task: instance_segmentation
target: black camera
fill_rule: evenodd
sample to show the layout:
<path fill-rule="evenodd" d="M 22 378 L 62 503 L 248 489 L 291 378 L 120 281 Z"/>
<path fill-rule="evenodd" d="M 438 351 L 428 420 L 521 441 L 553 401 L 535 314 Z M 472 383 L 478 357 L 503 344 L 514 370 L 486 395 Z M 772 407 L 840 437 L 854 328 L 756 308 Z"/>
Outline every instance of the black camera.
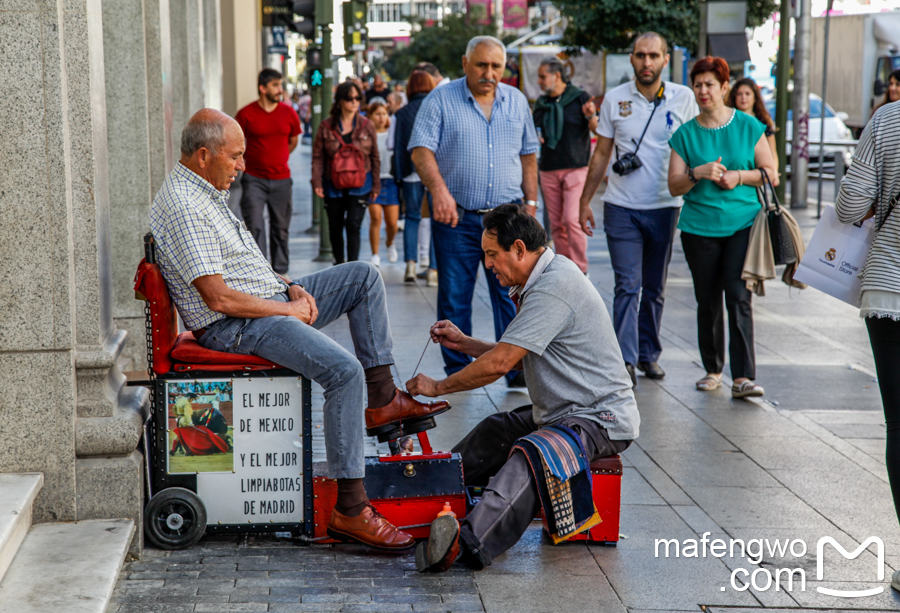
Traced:
<path fill-rule="evenodd" d="M 628 174 L 642 167 L 642 163 L 636 153 L 629 152 L 623 155 L 614 162 L 611 169 L 616 173 L 623 176 Z"/>

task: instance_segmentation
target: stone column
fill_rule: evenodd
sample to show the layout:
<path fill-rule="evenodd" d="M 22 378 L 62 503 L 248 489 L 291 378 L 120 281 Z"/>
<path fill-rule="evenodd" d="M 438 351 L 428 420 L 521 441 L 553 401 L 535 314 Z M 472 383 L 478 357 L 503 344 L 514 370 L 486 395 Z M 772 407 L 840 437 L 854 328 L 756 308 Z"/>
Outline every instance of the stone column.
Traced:
<path fill-rule="evenodd" d="M 153 197 L 173 165 L 171 130 L 171 86 L 168 76 L 170 72 L 168 0 L 117 0 L 103 2 L 103 22 L 110 188 L 110 215 L 114 321 L 117 327 L 130 333 L 119 364 L 127 364 L 126 370 L 142 371 L 147 369 L 143 302 L 135 300 L 132 288 L 135 269 L 143 253 L 143 236 L 149 229 L 149 209 Z"/>
<path fill-rule="evenodd" d="M 173 114 L 172 129 L 173 151 L 180 151 L 180 136 L 184 126 L 192 115 L 204 106 L 203 58 L 203 29 L 202 8 L 203 0 L 169 0 L 170 20 L 170 34 L 172 67 Z"/>
<path fill-rule="evenodd" d="M 174 168 L 175 161 L 180 157 L 180 147 L 174 145 L 172 129 L 173 105 L 171 48 L 169 0 L 143 0 L 146 53 L 150 168 L 150 195 L 155 196 L 169 172 Z"/>
<path fill-rule="evenodd" d="M 238 0 L 220 0 L 222 65 L 223 101 L 223 112 L 233 116 L 244 106 L 257 99 L 258 95 L 257 80 L 258 74 L 262 68 L 262 57 L 260 52 L 261 28 L 259 21 L 259 10 L 255 3 Z"/>
<path fill-rule="evenodd" d="M 149 208 L 151 200 L 148 77 L 147 70 L 143 0 L 117 0 L 102 2 L 106 93 L 107 139 L 109 155 L 110 225 L 113 307 L 115 326 L 128 331 L 129 337 L 122 354 L 128 370 L 142 370 L 147 368 L 144 325 L 143 302 L 135 300 L 132 288 L 136 266 L 143 254 L 143 236 L 149 228 Z"/>
<path fill-rule="evenodd" d="M 36 521 L 129 517 L 140 527 L 142 503 L 142 458 L 136 451 L 147 390 L 124 387 L 124 379 L 116 364 L 127 333 L 114 327 L 112 314 L 107 127 L 101 0 L 57 0 L 18 6 L 15 11 L 0 9 L 0 40 L 4 41 L 0 62 L 0 155 L 7 161 L 0 180 L 0 302 L 3 306 L 0 335 L 0 472 L 43 471 L 46 481 L 34 507 Z"/>
<path fill-rule="evenodd" d="M 205 107 L 223 110 L 222 64 L 222 28 L 221 21 L 220 0 L 202 0 L 203 14 L 204 54 L 204 81 Z"/>

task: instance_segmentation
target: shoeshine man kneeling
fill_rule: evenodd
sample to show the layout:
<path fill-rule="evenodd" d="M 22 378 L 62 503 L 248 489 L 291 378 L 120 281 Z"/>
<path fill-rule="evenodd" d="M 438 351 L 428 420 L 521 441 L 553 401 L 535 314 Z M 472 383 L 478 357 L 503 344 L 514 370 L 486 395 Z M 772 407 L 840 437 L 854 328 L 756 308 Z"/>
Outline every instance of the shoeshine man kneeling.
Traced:
<path fill-rule="evenodd" d="M 407 382 L 408 393 L 430 397 L 478 388 L 493 382 L 512 369 L 523 370 L 533 404 L 486 418 L 452 449 L 462 457 L 466 486 L 486 486 L 482 499 L 460 524 L 449 514 L 434 521 L 428 541 L 418 544 L 416 560 L 418 571 L 445 571 L 458 559 L 474 569 L 482 569 L 519 540 L 542 506 L 549 518 L 553 514 L 546 502 L 560 499 L 559 490 L 541 468 L 542 461 L 568 463 L 570 472 L 558 477 L 571 483 L 572 500 L 584 506 L 584 482 L 590 489 L 589 462 L 623 452 L 638 435 L 640 419 L 632 387 L 608 312 L 596 289 L 573 262 L 545 247 L 548 238 L 540 223 L 516 204 L 499 206 L 484 215 L 482 242 L 486 266 L 508 290 L 518 312 L 498 342 L 487 342 L 464 335 L 450 321 L 440 321 L 431 328 L 432 341 L 475 358 L 468 366 L 440 381 L 421 374 Z M 575 525 L 566 525 L 566 518 L 552 517 L 561 541 L 597 523 L 597 518 L 579 520 L 575 509 Z M 553 449 L 534 455 L 537 446 L 559 450 L 556 458 Z M 537 465 L 541 478 L 534 476 L 531 467 Z M 590 501 L 588 517 L 595 509 Z"/>
<path fill-rule="evenodd" d="M 396 388 L 389 366 L 394 363 L 384 284 L 375 266 L 355 261 L 292 280 L 275 273 L 245 226 L 234 217 L 227 205 L 230 186 L 244 166 L 244 135 L 237 121 L 214 109 L 202 109 L 190 118 L 181 136 L 181 157 L 155 197 L 150 212 L 150 226 L 157 248 L 158 261 L 172 298 L 184 322 L 204 348 L 217 351 L 257 355 L 301 374 L 324 387 L 324 427 L 329 478 L 337 479 L 338 497 L 327 531 L 335 539 L 358 542 L 379 549 L 407 549 L 415 544 L 413 537 L 387 522 L 368 501 L 364 486 L 363 420 L 369 435 L 399 433 L 403 425 L 429 418 L 450 408 L 446 401 L 422 403 Z M 355 353 L 351 353 L 319 330 L 346 313 Z M 362 410 L 367 397 L 369 408 Z"/>

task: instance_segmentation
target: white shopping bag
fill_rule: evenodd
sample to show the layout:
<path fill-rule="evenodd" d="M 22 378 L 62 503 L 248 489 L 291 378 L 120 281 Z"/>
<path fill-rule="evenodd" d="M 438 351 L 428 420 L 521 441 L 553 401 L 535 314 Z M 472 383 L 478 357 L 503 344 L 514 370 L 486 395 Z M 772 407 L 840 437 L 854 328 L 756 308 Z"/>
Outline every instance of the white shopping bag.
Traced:
<path fill-rule="evenodd" d="M 825 206 L 812 238 L 807 247 L 803 258 L 794 276 L 795 279 L 854 306 L 859 306 L 861 281 L 858 276 L 867 259 L 875 233 L 872 218 L 859 225 L 853 224 L 844 224 L 839 221 L 832 206 Z"/>

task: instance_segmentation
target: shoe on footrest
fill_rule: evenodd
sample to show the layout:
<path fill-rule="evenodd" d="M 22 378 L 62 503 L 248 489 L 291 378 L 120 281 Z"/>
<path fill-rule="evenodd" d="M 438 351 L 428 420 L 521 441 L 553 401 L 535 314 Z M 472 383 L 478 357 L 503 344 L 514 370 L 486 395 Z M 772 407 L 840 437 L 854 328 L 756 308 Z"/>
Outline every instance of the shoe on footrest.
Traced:
<path fill-rule="evenodd" d="M 450 409 L 451 405 L 446 400 L 437 400 L 424 403 L 418 401 L 406 392 L 398 388 L 391 403 L 381 408 L 366 408 L 365 413 L 366 431 L 368 436 L 385 435 L 396 431 L 396 435 L 391 438 L 397 438 L 402 435 L 402 425 L 412 422 L 429 419 Z"/>
<path fill-rule="evenodd" d="M 416 549 L 415 555 L 416 567 L 419 572 L 443 572 L 448 570 L 453 564 L 460 553 L 459 540 L 460 527 L 458 521 L 451 515 L 443 515 L 432 522 L 428 541 L 420 542 Z"/>
<path fill-rule="evenodd" d="M 401 550 L 411 548 L 415 543 L 415 539 L 409 534 L 401 531 L 383 517 L 371 504 L 367 504 L 361 513 L 355 517 L 346 516 L 333 509 L 332 516 L 327 528 L 327 535 L 334 539 L 347 542 L 356 542 L 373 548 L 385 550 Z"/>

